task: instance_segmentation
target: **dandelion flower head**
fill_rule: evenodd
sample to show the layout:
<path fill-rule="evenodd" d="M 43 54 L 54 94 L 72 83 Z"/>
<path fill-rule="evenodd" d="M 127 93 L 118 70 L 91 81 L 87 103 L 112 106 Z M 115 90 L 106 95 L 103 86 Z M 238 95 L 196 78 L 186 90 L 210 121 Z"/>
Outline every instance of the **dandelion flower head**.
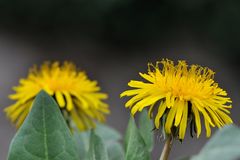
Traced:
<path fill-rule="evenodd" d="M 145 108 L 148 108 L 149 117 L 154 119 L 155 128 L 159 129 L 162 128 L 165 133 L 175 135 L 181 140 L 184 140 L 185 134 L 188 124 L 193 126 L 194 131 L 198 138 L 201 133 L 202 128 L 201 116 L 206 129 L 206 135 L 208 138 L 211 134 L 211 128 L 216 126 L 220 128 L 226 124 L 232 123 L 232 120 L 229 116 L 232 100 L 227 96 L 227 92 L 220 88 L 214 80 L 214 72 L 210 69 L 196 65 L 188 66 L 185 61 L 179 61 L 176 65 L 172 60 L 164 59 L 154 65 L 149 63 L 148 69 L 148 73 L 138 73 L 146 82 L 133 80 L 128 83 L 128 86 L 133 88 L 122 93 L 120 97 L 127 96 L 133 97 L 125 104 L 126 107 L 131 109 L 131 114 L 135 115 L 136 112 L 141 111 Z"/>
<path fill-rule="evenodd" d="M 15 93 L 9 96 L 9 98 L 17 102 L 5 109 L 6 115 L 10 118 L 12 122 L 16 123 L 17 127 L 21 125 L 29 112 L 31 108 L 32 103 L 37 94 L 42 90 L 44 90 L 55 99 L 59 106 L 67 121 L 70 123 L 74 122 L 75 126 L 76 126 L 81 130 L 85 130 L 91 128 L 95 126 L 95 120 L 102 122 L 105 121 L 105 114 L 109 113 L 108 105 L 102 101 L 107 98 L 107 94 L 100 92 L 100 87 L 98 86 L 96 81 L 89 80 L 85 72 L 77 70 L 76 66 L 70 62 L 64 62 L 62 65 L 58 62 L 45 62 L 38 69 L 37 65 L 30 69 L 29 73 L 27 78 L 21 79 L 18 86 L 14 87 Z"/>

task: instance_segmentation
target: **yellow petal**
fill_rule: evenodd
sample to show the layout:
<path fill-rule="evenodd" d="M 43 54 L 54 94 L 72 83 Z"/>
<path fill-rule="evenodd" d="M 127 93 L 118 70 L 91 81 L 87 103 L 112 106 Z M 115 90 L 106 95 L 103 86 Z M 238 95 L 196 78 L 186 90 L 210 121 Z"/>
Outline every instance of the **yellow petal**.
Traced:
<path fill-rule="evenodd" d="M 43 88 L 48 94 L 52 96 L 54 93 L 55 92 L 48 87 L 49 86 L 44 86 L 44 88 Z"/>
<path fill-rule="evenodd" d="M 135 89 L 133 90 L 129 90 L 125 91 L 119 95 L 121 96 L 119 97 L 128 96 L 132 96 L 140 93 L 138 92 L 142 90 L 143 89 Z"/>
<path fill-rule="evenodd" d="M 26 106 L 22 106 L 18 107 L 14 112 L 11 112 L 13 113 L 9 116 L 12 122 L 15 122 L 17 119 L 26 108 L 24 107 Z"/>
<path fill-rule="evenodd" d="M 131 107 L 133 104 L 142 99 L 147 95 L 145 94 L 139 94 L 133 97 L 129 100 L 127 102 L 125 105 L 126 108 Z"/>
<path fill-rule="evenodd" d="M 184 107 L 188 107 L 187 104 L 188 103 L 180 100 L 176 102 L 175 103 L 175 104 L 177 108 L 176 117 L 175 116 L 175 121 L 174 125 L 177 127 L 179 124 L 181 120 L 183 112 Z"/>
<path fill-rule="evenodd" d="M 65 96 L 67 104 L 67 110 L 69 111 L 73 109 L 73 106 L 72 99 L 69 93 L 67 92 L 63 92 Z"/>
<path fill-rule="evenodd" d="M 179 132 L 179 137 L 180 139 L 184 139 L 187 126 L 188 114 L 188 107 L 184 107 L 183 110 L 182 120 L 181 120 Z"/>
<path fill-rule="evenodd" d="M 28 114 L 30 109 L 30 106 L 24 110 L 19 117 L 16 124 L 17 128 L 19 128 L 21 126 Z"/>
<path fill-rule="evenodd" d="M 158 96 L 154 96 L 148 97 L 140 101 L 134 105 L 131 111 L 131 112 L 134 117 L 134 114 L 138 111 L 142 111 L 143 109 L 143 108 L 155 103 L 157 101 L 163 98 L 164 96 L 165 95 L 160 96 L 162 95 L 156 95 Z"/>
<path fill-rule="evenodd" d="M 149 83 L 145 83 L 140 81 L 131 80 L 128 84 L 128 86 L 136 88 L 143 88 L 152 86 L 153 85 Z"/>
<path fill-rule="evenodd" d="M 153 117 L 153 112 L 152 114 L 153 108 L 155 105 L 155 103 L 151 105 L 148 111 L 148 117 L 151 118 Z"/>
<path fill-rule="evenodd" d="M 56 99 L 60 107 L 63 108 L 65 105 L 65 101 L 63 96 L 61 92 L 60 91 L 56 91 L 55 95 L 56 97 Z"/>
<path fill-rule="evenodd" d="M 195 105 L 198 110 L 203 114 L 205 120 L 206 118 L 207 120 L 210 124 L 211 126 L 215 127 L 215 126 L 212 121 L 208 114 L 205 110 L 205 108 L 201 106 L 197 103 L 195 101 L 191 102 L 194 104 L 192 105 Z"/>
<path fill-rule="evenodd" d="M 209 123 L 206 119 L 204 119 L 206 131 L 206 136 L 209 137 L 211 136 L 211 129 Z"/>
<path fill-rule="evenodd" d="M 72 111 L 71 109 L 71 113 L 70 111 L 71 116 L 73 119 L 73 120 L 77 126 L 80 130 L 85 130 L 86 128 L 84 124 L 83 123 L 83 122 L 78 115 L 75 109 L 73 109 Z"/>
<path fill-rule="evenodd" d="M 156 128 L 160 129 L 159 128 L 160 126 L 160 119 L 164 113 L 166 109 L 166 103 L 165 102 L 161 102 L 158 108 L 158 112 L 155 118 L 155 124 Z"/>
<path fill-rule="evenodd" d="M 76 97 L 76 101 L 74 102 L 76 102 L 78 107 L 86 109 L 90 106 L 89 105 L 87 101 L 88 100 L 86 100 L 78 94 L 76 92 L 72 91 L 71 94 Z"/>
<path fill-rule="evenodd" d="M 217 112 L 221 118 L 226 124 L 230 124 L 233 123 L 232 119 L 226 114 L 223 112 L 219 110 L 217 110 Z"/>
<path fill-rule="evenodd" d="M 201 133 L 201 122 L 199 112 L 195 106 L 193 104 L 192 106 L 192 110 L 194 114 L 196 127 L 197 131 L 197 137 L 199 137 Z"/>
<path fill-rule="evenodd" d="M 155 81 L 155 79 L 149 75 L 147 74 L 139 73 L 139 75 L 150 82 L 154 83 Z"/>
<path fill-rule="evenodd" d="M 177 108 L 175 104 L 173 107 L 171 107 L 167 117 L 165 127 L 166 133 L 169 133 L 170 135 L 171 131 L 172 125 L 176 112 L 176 110 Z"/>
<path fill-rule="evenodd" d="M 12 105 L 5 108 L 4 111 L 4 113 L 5 111 L 8 117 L 12 112 L 13 112 L 19 107 L 21 106 L 20 103 L 16 102 L 16 103 Z"/>
<path fill-rule="evenodd" d="M 138 105 L 136 105 L 132 107 L 131 112 L 132 116 L 134 116 L 139 109 L 141 107 Z"/>
<path fill-rule="evenodd" d="M 141 101 L 136 104 L 137 105 L 141 106 L 139 110 L 140 111 L 142 111 L 143 108 L 152 104 L 157 103 L 155 102 L 165 97 L 163 96 L 165 95 L 156 95 L 158 96 L 153 96 L 145 99 Z"/>
<path fill-rule="evenodd" d="M 168 92 L 166 95 L 166 104 L 169 109 L 171 106 L 171 99 L 170 101 L 171 97 L 171 92 Z"/>
<path fill-rule="evenodd" d="M 214 122 L 217 126 L 217 127 L 221 127 L 223 125 L 223 121 L 222 123 L 221 119 L 219 119 L 217 114 L 213 112 L 211 108 L 210 107 L 206 107 L 206 109 L 210 115 L 211 116 L 211 120 L 212 118 Z"/>

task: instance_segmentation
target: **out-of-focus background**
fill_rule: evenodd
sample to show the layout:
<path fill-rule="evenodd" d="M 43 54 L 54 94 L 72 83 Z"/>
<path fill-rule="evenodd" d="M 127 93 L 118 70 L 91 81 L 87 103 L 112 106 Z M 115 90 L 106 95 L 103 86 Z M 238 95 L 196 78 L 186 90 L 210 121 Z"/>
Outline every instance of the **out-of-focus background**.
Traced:
<path fill-rule="evenodd" d="M 139 79 L 138 72 L 146 72 L 148 62 L 154 62 L 163 58 L 168 58 L 173 60 L 184 59 L 190 64 L 199 64 L 203 66 L 207 66 L 216 72 L 215 78 L 222 88 L 226 89 L 233 101 L 232 117 L 238 126 L 240 111 L 239 107 L 240 73 L 239 55 L 240 49 L 240 0 L 200 0 L 196 1 L 188 0 L 160 0 L 156 1 L 126 0 L 94 0 L 90 1 L 82 0 L 34 1 L 0 0 L 0 104 L 1 108 L 0 117 L 0 159 L 5 160 L 10 142 L 16 130 L 3 113 L 3 109 L 14 102 L 6 97 L 12 92 L 11 87 L 18 84 L 18 80 L 27 76 L 28 68 L 35 64 L 40 64 L 46 60 L 73 61 L 80 68 L 86 71 L 91 79 L 97 79 L 104 92 L 110 93 L 108 102 L 112 113 L 107 119 L 109 125 L 124 133 L 130 113 L 123 107 L 127 99 L 120 99 L 118 94 L 127 89 L 127 82 L 132 79 Z M 175 142 L 170 159 L 175 159 L 183 156 L 196 154 L 206 142 L 204 133 L 198 140 L 187 135 L 183 143 Z M 153 158 L 157 159 L 164 144 L 157 137 Z"/>

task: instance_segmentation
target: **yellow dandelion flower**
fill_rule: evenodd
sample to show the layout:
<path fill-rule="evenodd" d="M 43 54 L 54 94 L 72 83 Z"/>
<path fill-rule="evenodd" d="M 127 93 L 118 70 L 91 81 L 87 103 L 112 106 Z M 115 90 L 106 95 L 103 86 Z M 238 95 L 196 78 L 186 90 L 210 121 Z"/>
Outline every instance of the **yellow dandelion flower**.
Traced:
<path fill-rule="evenodd" d="M 49 63 L 51 62 L 46 62 L 39 68 L 35 66 L 31 68 L 27 78 L 25 79 L 20 79 L 20 85 L 12 88 L 17 92 L 9 96 L 9 98 L 16 101 L 16 103 L 4 109 L 6 113 L 12 122 L 16 123 L 17 127 L 21 125 L 29 112 L 34 98 L 41 90 L 45 90 L 49 95 L 53 96 L 60 107 L 61 110 L 67 118 L 67 121 L 73 122 L 81 130 L 85 130 L 91 128 L 95 126 L 94 119 L 101 122 L 105 121 L 105 114 L 109 114 L 108 105 L 101 100 L 107 99 L 107 94 L 101 93 L 96 81 L 90 81 L 85 73 L 86 72 L 78 71 L 73 63 L 69 62 L 64 62 L 61 66 L 59 62 Z"/>
<path fill-rule="evenodd" d="M 158 129 L 162 126 L 165 133 L 172 134 L 177 131 L 176 135 L 180 140 L 184 139 L 187 125 L 192 122 L 198 138 L 201 132 L 201 120 L 200 116 L 203 116 L 207 137 L 211 136 L 211 131 L 210 126 L 215 127 L 221 127 L 232 122 L 231 118 L 226 114 L 230 113 L 228 109 L 232 108 L 231 103 L 232 103 L 231 99 L 227 97 L 227 93 L 223 89 L 222 90 L 214 80 L 214 72 L 208 68 L 204 68 L 198 65 L 192 65 L 188 67 L 187 63 L 184 61 L 180 61 L 175 65 L 173 61 L 163 59 L 162 61 L 155 63 L 157 65 L 149 64 L 148 73 L 139 73 L 141 77 L 148 82 L 137 81 L 133 80 L 128 83 L 128 86 L 135 88 L 122 93 L 120 96 L 134 96 L 124 105 L 128 108 L 131 108 L 132 115 L 139 111 L 141 111 L 145 108 L 149 109 L 149 114 L 150 118 L 154 118 L 155 127 Z"/>

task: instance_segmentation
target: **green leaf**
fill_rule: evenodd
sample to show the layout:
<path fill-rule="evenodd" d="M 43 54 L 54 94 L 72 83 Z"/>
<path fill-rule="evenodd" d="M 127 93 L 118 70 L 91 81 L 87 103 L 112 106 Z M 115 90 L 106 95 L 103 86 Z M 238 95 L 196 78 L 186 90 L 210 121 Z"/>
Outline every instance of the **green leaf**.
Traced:
<path fill-rule="evenodd" d="M 144 140 L 141 135 L 137 127 L 133 118 L 131 116 L 130 118 L 126 134 L 124 141 L 125 151 L 126 152 L 125 159 L 128 160 L 149 160 L 150 158 L 150 154 L 144 141 Z"/>
<path fill-rule="evenodd" d="M 107 151 L 102 140 L 99 136 L 95 134 L 93 130 L 91 132 L 90 141 L 90 145 L 88 154 L 89 160 L 108 160 L 108 156 Z"/>
<path fill-rule="evenodd" d="M 95 128 L 95 133 L 102 138 L 104 142 L 107 141 L 117 141 L 122 139 L 122 138 L 121 134 L 114 129 L 110 127 L 100 123 L 98 123 L 96 129 Z"/>
<path fill-rule="evenodd" d="M 230 126 L 226 126 L 218 131 L 203 148 L 198 155 L 192 157 L 191 160 L 215 160 L 213 159 L 220 160 L 234 160 L 240 158 L 240 129 L 237 127 L 233 125 L 228 125 Z"/>
<path fill-rule="evenodd" d="M 72 136 L 69 130 L 57 104 L 55 102 L 45 91 L 41 91 L 37 96 L 33 104 L 31 111 L 21 127 L 18 131 L 11 143 L 9 155 L 7 160 L 78 160 L 78 157 L 75 144 L 72 138 Z"/>
<path fill-rule="evenodd" d="M 122 138 L 121 134 L 114 129 L 110 127 L 103 124 L 98 123 L 96 129 L 95 128 L 95 133 L 100 137 L 101 137 L 106 148 L 108 153 L 109 160 L 123 160 L 124 158 L 124 153 L 123 148 L 119 143 L 118 141 L 122 139 Z"/>
<path fill-rule="evenodd" d="M 79 154 L 80 160 L 85 160 L 87 159 L 87 155 L 89 148 L 89 142 L 90 132 L 88 131 L 86 132 L 74 132 L 74 141 L 76 142 L 77 146 L 77 150 Z"/>
<path fill-rule="evenodd" d="M 97 125 L 95 129 L 94 130 L 95 134 L 101 138 L 106 149 L 107 149 L 108 157 L 109 160 L 123 160 L 124 158 L 124 153 L 123 148 L 119 142 L 118 141 L 122 139 L 122 138 L 121 134 L 114 129 L 104 124 L 97 123 Z M 75 142 L 77 142 L 78 152 L 80 154 L 80 158 L 81 160 L 85 160 L 89 157 L 86 156 L 89 149 L 90 141 L 90 133 L 89 131 L 81 132 L 77 132 L 77 130 L 74 134 Z"/>
<path fill-rule="evenodd" d="M 124 153 L 122 145 L 118 142 L 112 142 L 107 144 L 107 148 L 108 152 L 109 160 L 124 160 Z"/>
<path fill-rule="evenodd" d="M 151 152 L 153 148 L 154 142 L 153 128 L 154 128 L 152 120 L 148 117 L 148 114 L 146 110 L 143 110 L 140 115 L 139 120 L 139 129 L 140 133 L 144 140 L 144 142 L 145 142 L 149 152 Z"/>

